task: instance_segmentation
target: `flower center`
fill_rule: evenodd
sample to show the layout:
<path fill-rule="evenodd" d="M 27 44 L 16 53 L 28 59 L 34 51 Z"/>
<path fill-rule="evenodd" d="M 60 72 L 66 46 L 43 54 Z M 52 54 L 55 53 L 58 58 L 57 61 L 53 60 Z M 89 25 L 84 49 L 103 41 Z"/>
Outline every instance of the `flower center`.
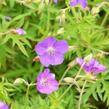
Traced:
<path fill-rule="evenodd" d="M 48 86 L 48 81 L 45 79 L 41 79 L 40 83 L 41 83 L 42 86 Z"/>
<path fill-rule="evenodd" d="M 52 47 L 48 47 L 47 50 L 48 54 L 51 55 L 55 53 L 55 49 Z"/>

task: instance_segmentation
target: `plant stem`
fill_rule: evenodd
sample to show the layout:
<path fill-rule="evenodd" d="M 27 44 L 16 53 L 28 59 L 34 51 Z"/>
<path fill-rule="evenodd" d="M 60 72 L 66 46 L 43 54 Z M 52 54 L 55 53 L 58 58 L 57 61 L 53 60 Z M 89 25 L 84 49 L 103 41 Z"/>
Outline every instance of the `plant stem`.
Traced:
<path fill-rule="evenodd" d="M 72 81 L 72 85 L 71 83 L 69 86 L 65 91 L 60 97 L 59 99 L 60 101 L 63 97 L 70 89 L 74 84 Z M 85 61 L 81 66 L 78 72 L 77 73 L 77 74 L 74 79 L 75 82 L 77 80 L 80 73 L 85 63 Z"/>
<path fill-rule="evenodd" d="M 28 83 L 27 88 L 26 94 L 27 100 L 29 100 L 29 91 L 30 85 Z"/>
<path fill-rule="evenodd" d="M 105 25 L 107 19 L 109 14 L 109 13 L 108 11 L 105 15 L 105 16 L 101 24 L 101 26 Z"/>
<path fill-rule="evenodd" d="M 69 85 L 69 86 L 65 91 L 60 97 L 59 99 L 60 101 L 63 97 L 70 89 L 73 85 L 73 83 Z"/>
<path fill-rule="evenodd" d="M 77 21 L 78 21 L 78 16 L 76 12 L 75 8 L 72 9 L 73 13 L 73 14 Z"/>
<path fill-rule="evenodd" d="M 1 32 L 0 35 L 1 36 L 11 33 L 13 30 L 12 29 L 5 32 Z"/>
<path fill-rule="evenodd" d="M 87 82 L 87 80 L 85 80 L 85 81 L 82 88 L 79 99 L 78 108 L 79 109 L 80 109 L 81 104 L 82 96 L 84 92 L 85 87 Z"/>
<path fill-rule="evenodd" d="M 26 94 L 27 99 L 29 100 L 29 90 L 31 86 L 36 86 L 36 83 L 31 84 L 33 83 L 31 83 L 27 85 L 27 89 Z"/>
<path fill-rule="evenodd" d="M 69 71 L 70 67 L 68 67 L 63 74 L 59 82 L 60 85 L 63 79 L 67 73 Z"/>

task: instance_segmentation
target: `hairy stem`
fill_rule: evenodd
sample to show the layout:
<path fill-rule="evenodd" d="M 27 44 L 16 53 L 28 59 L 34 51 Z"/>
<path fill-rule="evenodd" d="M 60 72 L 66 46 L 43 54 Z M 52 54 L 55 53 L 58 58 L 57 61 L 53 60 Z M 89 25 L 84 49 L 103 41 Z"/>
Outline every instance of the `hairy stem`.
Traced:
<path fill-rule="evenodd" d="M 69 71 L 70 67 L 68 67 L 63 74 L 59 82 L 60 85 L 63 79 L 67 73 Z"/>
<path fill-rule="evenodd" d="M 29 91 L 30 85 L 28 83 L 27 88 L 26 94 L 27 100 L 29 100 Z"/>
<path fill-rule="evenodd" d="M 85 80 L 85 81 L 82 88 L 79 99 L 78 108 L 79 109 L 80 109 L 81 104 L 82 96 L 84 92 L 85 87 L 87 82 L 87 80 Z"/>
<path fill-rule="evenodd" d="M 69 85 L 69 86 L 65 91 L 60 97 L 59 99 L 60 101 L 63 97 L 70 89 L 74 84 L 74 82 L 71 82 L 73 83 Z M 85 63 L 85 61 L 81 66 L 75 77 L 73 81 L 76 81 L 77 80 L 80 73 Z"/>
<path fill-rule="evenodd" d="M 76 11 L 74 7 L 72 10 L 73 14 L 77 21 L 78 21 L 78 16 Z"/>
<path fill-rule="evenodd" d="M 10 33 L 14 30 L 11 30 L 13 29 L 9 30 L 5 32 L 0 32 L 0 36 L 2 36 Z"/>
<path fill-rule="evenodd" d="M 31 83 L 27 85 L 27 89 L 26 94 L 27 99 L 29 100 L 29 90 L 31 86 L 36 86 L 36 83 Z"/>
<path fill-rule="evenodd" d="M 101 24 L 101 26 L 105 25 L 107 19 L 109 15 L 109 13 L 108 11 L 105 15 L 105 16 Z"/>

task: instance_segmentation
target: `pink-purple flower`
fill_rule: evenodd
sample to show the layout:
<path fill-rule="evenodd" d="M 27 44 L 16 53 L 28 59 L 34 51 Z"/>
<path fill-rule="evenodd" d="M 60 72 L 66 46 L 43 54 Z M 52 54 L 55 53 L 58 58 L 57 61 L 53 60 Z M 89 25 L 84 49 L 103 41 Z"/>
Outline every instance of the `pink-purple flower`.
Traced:
<path fill-rule="evenodd" d="M 66 41 L 64 40 L 57 41 L 59 40 L 57 40 L 53 37 L 49 37 L 39 43 L 35 46 L 35 50 L 39 56 L 40 60 L 41 63 L 47 67 L 50 65 L 55 65 L 62 64 L 62 63 L 64 59 L 64 52 L 65 54 L 68 50 L 68 45 Z"/>
<path fill-rule="evenodd" d="M 52 0 L 55 2 L 53 3 L 58 3 L 58 0 Z"/>
<path fill-rule="evenodd" d="M 87 5 L 87 0 L 71 0 L 70 2 L 70 6 L 74 6 L 75 7 L 79 2 L 84 9 Z"/>
<path fill-rule="evenodd" d="M 17 34 L 22 35 L 26 34 L 25 30 L 21 28 L 16 28 L 15 31 Z"/>
<path fill-rule="evenodd" d="M 0 109 L 9 109 L 9 106 L 5 103 L 2 101 L 0 101 Z"/>
<path fill-rule="evenodd" d="M 59 86 L 58 82 L 59 81 L 55 80 L 55 75 L 48 70 L 50 69 L 45 69 L 44 72 L 40 73 L 37 77 L 37 84 L 36 82 L 37 86 L 37 89 L 40 93 L 45 94 L 49 94 L 57 90 L 58 90 Z"/>
<path fill-rule="evenodd" d="M 88 62 L 87 62 L 81 58 L 77 58 L 77 60 L 76 60 L 79 65 L 82 66 L 83 64 L 83 69 L 84 69 L 86 73 L 90 73 L 94 74 L 104 72 L 106 69 L 106 67 L 99 63 L 97 60 L 93 59 L 92 59 Z"/>

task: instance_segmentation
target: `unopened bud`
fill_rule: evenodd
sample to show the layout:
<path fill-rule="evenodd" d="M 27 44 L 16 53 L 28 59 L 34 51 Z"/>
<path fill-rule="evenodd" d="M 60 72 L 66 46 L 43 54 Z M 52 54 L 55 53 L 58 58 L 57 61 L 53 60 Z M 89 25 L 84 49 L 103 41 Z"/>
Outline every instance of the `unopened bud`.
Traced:
<path fill-rule="evenodd" d="M 69 68 L 71 68 L 75 66 L 76 64 L 76 60 L 72 60 L 68 65 Z"/>
<path fill-rule="evenodd" d="M 62 9 L 60 13 L 60 14 L 61 15 L 56 18 L 59 19 L 60 23 L 64 23 L 65 21 L 65 9 Z"/>
<path fill-rule="evenodd" d="M 94 7 L 94 9 L 93 7 L 91 11 L 92 15 L 95 15 L 99 13 L 100 11 L 101 10 L 97 7 Z"/>
<path fill-rule="evenodd" d="M 28 82 L 21 78 L 17 78 L 14 82 L 14 85 L 19 85 L 24 83 L 24 84 L 28 85 Z"/>
<path fill-rule="evenodd" d="M 65 33 L 64 32 L 64 28 L 60 28 L 57 32 L 58 35 L 61 34 Z"/>
<path fill-rule="evenodd" d="M 72 83 L 74 81 L 73 78 L 69 77 L 67 77 L 63 79 L 66 83 Z"/>
<path fill-rule="evenodd" d="M 69 46 L 69 50 L 68 48 L 69 51 L 76 50 L 77 48 L 77 46 Z"/>

